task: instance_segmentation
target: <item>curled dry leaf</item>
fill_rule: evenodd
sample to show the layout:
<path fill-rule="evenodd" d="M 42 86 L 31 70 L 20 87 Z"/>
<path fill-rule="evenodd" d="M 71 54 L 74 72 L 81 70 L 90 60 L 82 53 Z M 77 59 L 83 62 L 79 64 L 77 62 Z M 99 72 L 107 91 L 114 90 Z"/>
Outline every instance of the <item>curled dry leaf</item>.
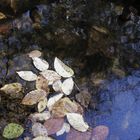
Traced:
<path fill-rule="evenodd" d="M 52 86 L 54 90 L 54 91 L 58 92 L 62 92 L 62 84 L 61 80 L 58 80 L 54 82 Z"/>
<path fill-rule="evenodd" d="M 20 77 L 21 78 L 24 80 L 29 81 L 35 81 L 37 79 L 37 75 L 35 74 L 31 71 L 18 71 L 17 73 Z"/>
<path fill-rule="evenodd" d="M 75 129 L 81 132 L 86 132 L 87 131 L 89 127 L 87 123 L 85 122 L 84 121 L 83 116 L 81 114 L 75 113 L 67 113 L 67 119 L 71 126 Z"/>
<path fill-rule="evenodd" d="M 106 140 L 107 137 L 109 133 L 109 128 L 107 126 L 101 125 L 99 126 L 98 126 L 94 128 L 93 127 L 92 135 L 92 139 L 90 140 Z"/>
<path fill-rule="evenodd" d="M 32 127 L 32 132 L 34 137 L 40 136 L 44 136 L 47 137 L 48 135 L 46 127 L 40 123 L 34 123 Z"/>
<path fill-rule="evenodd" d="M 64 96 L 62 95 L 64 94 L 60 93 L 56 95 L 52 97 L 51 96 L 48 100 L 48 102 L 47 106 L 49 110 L 51 110 L 54 104 Z"/>
<path fill-rule="evenodd" d="M 27 105 L 33 105 L 37 103 L 45 98 L 46 98 L 46 92 L 43 90 L 34 90 L 28 93 L 27 94 L 23 99 L 22 102 L 22 104 Z"/>
<path fill-rule="evenodd" d="M 58 136 L 62 135 L 66 132 L 67 134 L 70 130 L 70 125 L 68 123 L 64 123 L 61 129 L 62 130 L 60 130 L 55 134 Z"/>
<path fill-rule="evenodd" d="M 36 68 L 41 71 L 45 71 L 46 70 L 50 67 L 49 66 L 48 62 L 42 59 L 37 57 L 33 57 L 32 60 L 33 58 L 33 63 Z"/>
<path fill-rule="evenodd" d="M 54 134 L 59 131 L 62 127 L 64 122 L 64 118 L 58 118 L 54 119 L 56 118 L 53 118 L 46 120 L 44 124 L 44 125 L 46 128 L 48 132 L 48 135 L 50 135 Z"/>
<path fill-rule="evenodd" d="M 89 131 L 85 132 L 80 132 L 72 128 L 71 128 L 69 133 L 67 134 L 66 139 L 67 140 L 91 140 L 91 133 L 93 132 Z M 100 140 L 99 138 L 98 140 Z"/>
<path fill-rule="evenodd" d="M 68 113 L 76 112 L 78 109 L 77 104 L 71 101 L 69 98 L 65 97 L 66 98 L 61 99 L 57 102 L 56 102 L 52 108 L 52 112 L 51 110 L 52 114 L 52 116 L 56 118 L 59 117 L 63 117 Z"/>
<path fill-rule="evenodd" d="M 64 81 L 62 84 L 62 91 L 65 93 L 63 94 L 70 95 L 73 89 L 74 83 L 73 79 L 71 78 L 69 78 L 65 80 Z"/>
<path fill-rule="evenodd" d="M 38 136 L 38 137 L 32 139 L 35 140 L 55 140 L 53 138 L 49 137 L 42 136 Z"/>
<path fill-rule="evenodd" d="M 48 80 L 41 75 L 40 74 L 37 78 L 36 83 L 36 89 L 41 89 L 45 91 L 46 91 L 47 94 L 49 94 Z"/>
<path fill-rule="evenodd" d="M 44 111 L 46 112 L 38 113 L 31 114 L 29 118 L 34 122 L 39 121 L 44 121 L 48 120 L 51 116 L 50 112 L 48 111 Z"/>
<path fill-rule="evenodd" d="M 69 67 L 62 62 L 61 60 L 56 57 L 55 56 L 54 65 L 55 71 L 60 75 L 65 78 L 68 77 L 72 77 L 74 75 L 74 71 Z"/>
<path fill-rule="evenodd" d="M 43 54 L 38 50 L 34 50 L 32 51 L 27 55 L 32 58 L 37 57 L 39 57 Z"/>
<path fill-rule="evenodd" d="M 49 83 L 47 84 L 51 85 L 56 81 L 61 79 L 61 76 L 56 73 L 55 71 L 51 70 L 46 70 L 40 73 L 40 74 L 47 79 Z"/>
<path fill-rule="evenodd" d="M 38 108 L 38 112 L 42 112 L 44 109 L 45 111 L 45 109 L 47 106 L 47 98 L 43 98 L 45 99 L 39 101 L 37 108 Z"/>

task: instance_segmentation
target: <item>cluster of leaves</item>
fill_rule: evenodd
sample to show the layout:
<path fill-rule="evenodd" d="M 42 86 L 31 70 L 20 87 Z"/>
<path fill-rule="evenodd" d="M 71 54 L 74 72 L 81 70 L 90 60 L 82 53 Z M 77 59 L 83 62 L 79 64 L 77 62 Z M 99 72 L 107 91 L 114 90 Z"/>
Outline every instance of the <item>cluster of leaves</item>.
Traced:
<path fill-rule="evenodd" d="M 108 133 L 108 128 L 105 126 L 99 126 L 92 129 L 84 120 L 83 116 L 84 112 L 80 104 L 75 101 L 73 101 L 67 96 L 71 94 L 74 87 L 74 82 L 73 78 L 74 72 L 71 68 L 66 65 L 59 59 L 55 56 L 54 65 L 54 70 L 49 70 L 49 64 L 45 59 L 40 58 L 41 54 L 37 50 L 29 53 L 29 57 L 31 57 L 33 61 L 34 66 L 40 71 L 38 75 L 31 71 L 18 71 L 17 74 L 24 80 L 28 81 L 28 82 L 32 81 L 36 81 L 36 89 L 26 94 L 21 103 L 28 106 L 37 105 L 38 112 L 34 113 L 29 116 L 33 123 L 32 128 L 32 133 L 34 137 L 34 140 L 54 140 L 50 137 L 52 134 L 56 134 L 58 136 L 63 134 L 68 133 L 66 140 L 87 140 L 92 139 L 97 140 L 103 140 L 107 137 Z M 7 125 L 5 128 L 3 134 L 4 137 L 11 139 L 19 136 L 22 134 L 23 130 L 22 126 L 16 125 L 13 126 L 16 130 L 20 128 L 20 130 L 18 134 L 12 131 L 12 135 L 6 132 L 11 132 L 11 124 Z M 0 89 L 6 92 L 6 85 Z M 17 87 L 12 87 L 11 91 L 17 90 Z M 17 84 L 21 88 L 21 84 Z M 53 91 L 49 89 L 53 89 Z"/>

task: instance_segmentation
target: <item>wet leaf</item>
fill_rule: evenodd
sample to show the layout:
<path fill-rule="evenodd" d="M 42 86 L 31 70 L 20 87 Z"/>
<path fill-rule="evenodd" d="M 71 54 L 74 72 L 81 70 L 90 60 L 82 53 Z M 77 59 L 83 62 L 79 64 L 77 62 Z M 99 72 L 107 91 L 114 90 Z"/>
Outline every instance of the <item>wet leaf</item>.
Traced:
<path fill-rule="evenodd" d="M 24 80 L 27 81 L 35 81 L 37 79 L 37 75 L 35 74 L 31 71 L 20 71 L 16 73 Z"/>
<path fill-rule="evenodd" d="M 32 51 L 27 55 L 32 58 L 37 57 L 39 57 L 43 54 L 38 50 L 34 50 Z"/>
<path fill-rule="evenodd" d="M 45 98 L 46 98 L 46 92 L 43 90 L 34 90 L 28 93 L 27 94 L 23 99 L 22 102 L 22 104 L 27 105 L 33 105 L 37 103 Z"/>
<path fill-rule="evenodd" d="M 53 138 L 49 137 L 42 136 L 38 136 L 38 137 L 32 139 L 35 140 L 55 140 Z"/>
<path fill-rule="evenodd" d="M 62 84 L 62 91 L 65 93 L 63 94 L 70 95 L 72 91 L 74 86 L 74 82 L 72 78 L 69 78 L 65 80 L 64 81 Z"/>
<path fill-rule="evenodd" d="M 75 129 L 81 132 L 86 132 L 87 131 L 89 127 L 87 123 L 85 122 L 84 121 L 83 116 L 81 114 L 75 113 L 67 113 L 67 119 L 71 126 Z"/>
<path fill-rule="evenodd" d="M 42 59 L 37 57 L 33 57 L 32 60 L 33 58 L 33 63 L 36 68 L 41 71 L 45 71 L 46 70 L 50 67 L 49 66 L 48 62 Z"/>
<path fill-rule="evenodd" d="M 8 139 L 18 138 L 22 133 L 23 133 L 24 129 L 21 125 L 14 123 L 9 123 L 4 129 L 3 133 L 3 137 L 7 138 Z"/>
<path fill-rule="evenodd" d="M 70 125 L 68 123 L 64 123 L 61 129 L 62 130 L 60 130 L 55 134 L 58 136 L 62 135 L 66 132 L 67 134 L 70 130 Z"/>
<path fill-rule="evenodd" d="M 62 84 L 61 80 L 58 80 L 54 82 L 52 86 L 54 90 L 54 91 L 58 92 L 62 92 Z"/>
<path fill-rule="evenodd" d="M 102 125 L 95 127 L 93 130 L 92 135 L 92 139 L 90 140 L 106 140 L 107 137 L 109 133 L 109 128 L 107 126 Z"/>
<path fill-rule="evenodd" d="M 109 31 L 104 27 L 93 26 L 94 29 L 99 32 L 106 34 L 108 34 Z"/>
<path fill-rule="evenodd" d="M 3 19 L 7 18 L 6 17 L 6 15 L 1 12 L 0 13 L 0 20 Z"/>
<path fill-rule="evenodd" d="M 66 97 L 61 99 L 57 102 L 56 102 L 52 108 L 52 116 L 56 118 L 59 117 L 63 117 L 68 113 L 72 113 L 77 111 L 78 109 L 77 104 L 71 101 L 69 98 Z"/>
<path fill-rule="evenodd" d="M 48 111 L 44 111 L 46 112 L 38 113 L 31 114 L 29 118 L 33 121 L 35 122 L 38 121 L 44 121 L 48 120 L 51 116 L 50 112 Z"/>
<path fill-rule="evenodd" d="M 64 94 L 60 93 L 56 95 L 52 97 L 51 96 L 48 100 L 48 102 L 47 106 L 49 110 L 51 110 L 54 104 L 64 96 L 62 95 Z"/>
<path fill-rule="evenodd" d="M 49 83 L 47 84 L 51 85 L 56 81 L 61 79 L 61 75 L 60 77 L 55 71 L 51 70 L 46 70 L 40 73 L 40 74 L 45 77 L 48 81 Z"/>
<path fill-rule="evenodd" d="M 54 63 L 54 67 L 57 73 L 63 77 L 66 78 L 66 77 L 70 77 L 74 75 L 74 71 L 69 67 L 62 62 L 61 60 L 56 57 L 55 58 Z"/>
<path fill-rule="evenodd" d="M 37 108 L 38 108 L 38 112 L 41 112 L 46 109 L 47 105 L 47 98 L 42 99 L 44 100 L 39 101 Z"/>
<path fill-rule="evenodd" d="M 71 128 L 69 133 L 67 135 L 66 140 L 91 140 L 91 133 L 93 132 L 88 131 L 84 132 L 80 132 L 72 128 Z M 99 140 L 100 140 L 100 139 L 99 138 Z"/>
<path fill-rule="evenodd" d="M 55 118 L 57 119 L 52 118 L 50 119 L 49 119 L 46 121 L 45 121 L 44 125 L 46 128 L 48 132 L 48 135 L 50 135 L 54 134 L 59 131 L 62 127 L 64 122 L 64 118 Z"/>
<path fill-rule="evenodd" d="M 47 94 L 49 94 L 48 80 L 41 75 L 40 74 L 37 78 L 36 83 L 36 89 L 41 89 L 45 91 L 46 91 Z"/>
<path fill-rule="evenodd" d="M 43 127 L 45 126 L 40 123 L 34 123 L 32 127 L 32 132 L 34 137 L 40 136 L 44 136 L 47 137 L 48 135 L 48 133 L 46 127 Z"/>

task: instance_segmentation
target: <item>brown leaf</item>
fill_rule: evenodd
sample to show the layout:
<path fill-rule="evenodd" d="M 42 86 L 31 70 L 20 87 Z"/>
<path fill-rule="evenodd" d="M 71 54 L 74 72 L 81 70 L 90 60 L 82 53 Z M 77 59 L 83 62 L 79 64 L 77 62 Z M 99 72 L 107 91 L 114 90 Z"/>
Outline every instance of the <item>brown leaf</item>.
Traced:
<path fill-rule="evenodd" d="M 64 118 L 60 118 L 54 119 L 56 118 L 52 118 L 47 120 L 46 120 L 44 124 L 45 128 L 46 127 L 48 134 L 49 135 L 55 134 L 57 132 L 62 128 L 64 122 Z"/>
<path fill-rule="evenodd" d="M 70 131 L 67 135 L 66 140 L 90 140 L 91 136 L 91 133 L 93 132 L 89 131 L 85 132 L 80 132 L 72 128 L 71 129 Z"/>

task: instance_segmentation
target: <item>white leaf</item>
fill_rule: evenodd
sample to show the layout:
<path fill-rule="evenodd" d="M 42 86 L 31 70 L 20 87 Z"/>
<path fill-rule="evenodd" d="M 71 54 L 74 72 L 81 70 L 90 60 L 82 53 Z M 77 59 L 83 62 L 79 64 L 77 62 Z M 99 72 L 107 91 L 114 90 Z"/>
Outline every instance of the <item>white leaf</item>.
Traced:
<path fill-rule="evenodd" d="M 35 74 L 31 71 L 18 71 L 17 73 L 23 80 L 30 81 L 35 81 L 37 79 L 37 75 Z"/>
<path fill-rule="evenodd" d="M 61 80 L 58 80 L 54 82 L 52 86 L 54 90 L 54 91 L 59 92 L 63 91 L 62 90 L 62 84 Z"/>
<path fill-rule="evenodd" d="M 66 77 L 70 77 L 74 75 L 74 71 L 69 67 L 62 62 L 61 60 L 56 57 L 55 58 L 54 63 L 54 67 L 57 73 L 63 77 L 66 78 Z"/>
<path fill-rule="evenodd" d="M 32 132 L 34 137 L 41 136 L 46 136 L 47 138 L 48 135 L 47 130 L 44 125 L 43 125 L 40 123 L 34 123 L 32 127 Z"/>
<path fill-rule="evenodd" d="M 84 121 L 83 116 L 77 113 L 67 113 L 67 119 L 71 126 L 75 129 L 81 132 L 86 132 L 87 131 L 89 127 L 87 123 L 85 122 Z"/>
<path fill-rule="evenodd" d="M 70 95 L 72 91 L 74 86 L 74 82 L 72 78 L 69 78 L 65 80 L 62 84 L 62 91 L 65 93 L 63 94 Z"/>
<path fill-rule="evenodd" d="M 47 79 L 49 83 L 47 84 L 51 85 L 56 81 L 61 79 L 61 76 L 56 73 L 55 71 L 51 70 L 46 70 L 40 73 L 40 74 Z"/>
<path fill-rule="evenodd" d="M 42 112 L 47 106 L 47 98 L 42 99 L 44 100 L 39 101 L 37 108 L 38 108 L 38 112 Z"/>
<path fill-rule="evenodd" d="M 70 125 L 68 123 L 64 123 L 61 129 L 62 130 L 60 130 L 55 134 L 58 136 L 62 135 L 66 132 L 67 134 L 70 130 Z"/>
<path fill-rule="evenodd" d="M 60 93 L 56 95 L 50 98 L 49 98 L 47 106 L 49 110 L 51 110 L 54 104 L 58 101 L 63 97 L 63 93 Z"/>
<path fill-rule="evenodd" d="M 38 50 L 34 50 L 29 53 L 28 54 L 29 57 L 31 58 L 38 57 L 39 57 L 43 54 Z"/>
<path fill-rule="evenodd" d="M 55 140 L 53 138 L 49 137 L 42 136 L 38 136 L 38 137 L 32 139 L 35 140 Z"/>
<path fill-rule="evenodd" d="M 36 57 L 33 57 L 35 58 L 31 58 L 33 59 L 33 63 L 36 68 L 41 71 L 44 71 L 48 69 L 49 67 L 49 66 L 48 62 L 40 58 Z"/>

